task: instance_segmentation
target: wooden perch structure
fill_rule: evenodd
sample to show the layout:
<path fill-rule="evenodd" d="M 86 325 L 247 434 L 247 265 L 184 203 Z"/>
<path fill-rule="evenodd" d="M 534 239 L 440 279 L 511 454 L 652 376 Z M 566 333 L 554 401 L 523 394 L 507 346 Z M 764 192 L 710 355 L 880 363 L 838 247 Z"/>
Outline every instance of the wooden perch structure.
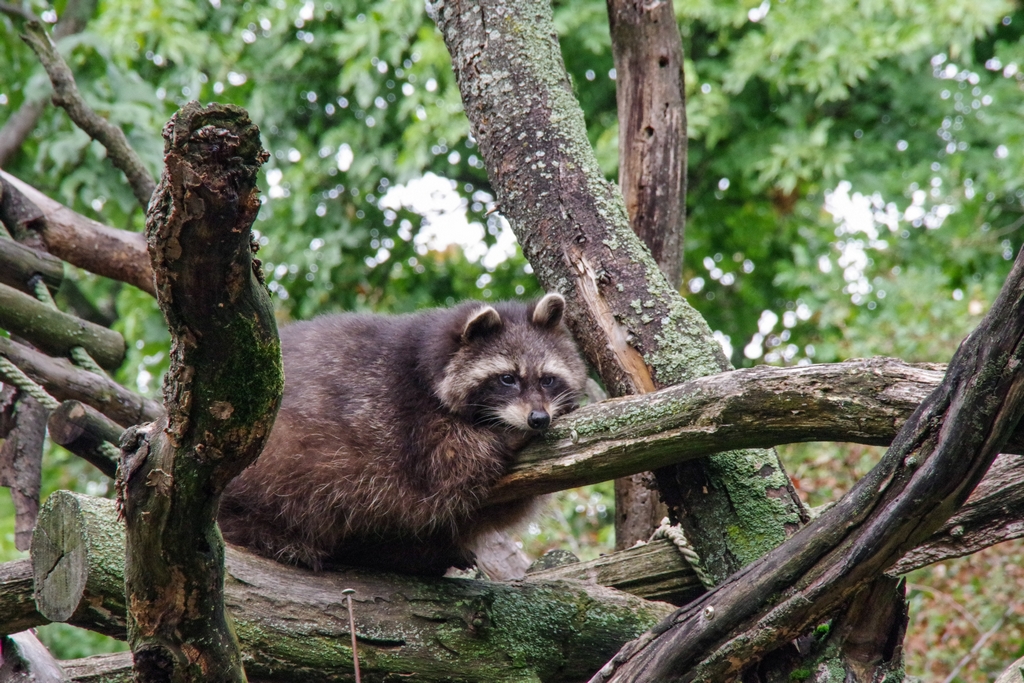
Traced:
<path fill-rule="evenodd" d="M 33 543 L 33 559 L 0 564 L 0 634 L 14 633 L 50 622 L 40 610 L 53 617 L 63 616 L 71 624 L 124 638 L 126 631 L 120 559 L 123 548 L 123 531 L 110 500 L 57 491 L 44 505 Z M 393 595 L 412 590 L 418 595 L 429 595 L 435 580 L 383 576 L 361 571 L 321 574 L 290 568 L 229 548 L 226 558 L 227 575 L 225 599 L 237 619 L 236 606 L 257 599 L 261 604 L 281 600 L 288 606 L 262 612 L 249 609 L 247 627 L 238 629 L 244 651 L 251 647 L 246 635 L 271 631 L 272 640 L 283 639 L 263 661 L 279 671 L 303 670 L 310 660 L 294 657 L 313 636 L 302 628 L 312 629 L 325 612 L 335 624 L 322 637 L 345 643 L 348 634 L 339 596 L 334 608 L 329 607 L 330 598 L 317 593 L 317 586 L 348 586 L 353 575 L 373 586 L 370 595 Z M 1024 456 L 1006 455 L 999 457 L 963 509 L 921 545 L 909 553 L 890 570 L 903 573 L 935 561 L 959 556 L 1024 533 Z M 689 602 L 705 591 L 670 541 L 657 541 L 591 561 L 560 566 L 529 575 L 528 582 L 545 585 L 561 580 L 615 588 L 648 600 L 670 600 L 678 604 Z M 572 609 L 619 610 L 634 617 L 633 627 L 642 630 L 664 615 L 666 608 L 641 601 L 632 603 L 617 594 L 569 584 L 564 594 L 570 604 L 584 593 L 594 601 Z M 375 601 L 362 596 L 357 602 L 360 618 L 396 629 L 391 600 Z M 328 670 L 347 672 L 351 656 L 346 647 L 316 648 Z M 102 656 L 75 665 L 88 670 L 100 666 L 127 675 L 131 658 Z M 614 638 L 633 638 L 637 633 L 603 632 L 592 616 L 585 619 L 599 631 L 577 633 L 576 648 L 594 635 L 614 649 Z M 423 642 L 430 640 L 422 628 L 466 628 L 465 637 L 477 637 L 468 620 L 443 622 L 417 621 Z M 549 610 L 547 599 L 563 605 L 555 591 L 525 596 L 531 609 Z M 473 592 L 514 589 L 489 583 L 454 581 L 455 589 L 469 585 Z M 263 577 L 258 585 L 242 581 L 244 566 Z M 367 649 L 394 652 L 384 641 L 367 638 Z M 280 620 L 281 614 L 306 614 L 308 621 Z M 591 648 L 591 670 L 596 670 L 604 660 Z M 35 585 L 40 597 L 33 601 L 33 571 L 40 578 Z M 501 644 L 496 633 L 486 641 Z M 412 657 L 427 656 L 425 649 Z M 272 587 L 268 594 L 260 586 Z"/>
<path fill-rule="evenodd" d="M 156 402 L 136 394 L 110 379 L 76 367 L 66 359 L 52 357 L 4 337 L 0 337 L 0 355 L 8 359 L 58 400 L 77 400 L 91 406 L 122 426 L 129 426 L 158 419 L 163 415 L 163 408 Z"/>
<path fill-rule="evenodd" d="M 362 671 L 367 680 L 415 674 L 418 681 L 451 681 L 456 670 L 463 680 L 508 682 L 526 679 L 569 682 L 582 680 L 625 641 L 664 617 L 672 608 L 595 585 L 553 580 L 513 584 L 453 579 L 428 579 L 357 570 L 317 573 L 284 565 L 229 548 L 226 559 L 225 599 L 241 642 L 246 669 L 251 681 L 283 676 L 310 682 L 347 680 L 352 670 L 348 621 L 342 589 L 355 588 L 354 602 Z M 123 638 L 126 627 L 122 567 L 124 534 L 112 501 L 59 491 L 46 501 L 33 543 L 38 612 L 26 613 L 30 600 L 5 616 L 0 627 L 40 625 L 49 616 Z M 0 566 L 0 604 L 19 607 L 9 596 L 18 594 L 3 583 L 3 569 L 20 562 Z"/>
<path fill-rule="evenodd" d="M 942 526 L 977 485 L 1024 415 L 1024 296 L 1024 254 L 1022 250 L 993 307 L 954 355 L 943 382 L 914 412 L 881 462 L 835 505 L 785 543 L 729 578 L 725 583 L 679 611 L 621 651 L 590 681 L 719 681 L 729 679 L 777 647 L 832 616 L 837 609 Z"/>
<path fill-rule="evenodd" d="M 257 264 L 253 263 L 251 227 L 259 207 L 256 173 L 268 156 L 260 144 L 258 129 L 239 107 L 212 105 L 205 108 L 194 102 L 183 107 L 165 127 L 165 171 L 148 210 L 147 232 L 160 305 L 172 334 L 170 365 L 164 384 L 166 418 L 137 429 L 125 438 L 119 487 L 127 530 L 125 585 L 132 602 L 128 630 L 137 681 L 244 681 L 240 651 L 223 606 L 223 543 L 215 521 L 220 495 L 228 481 L 258 456 L 274 421 L 284 383 L 274 313 Z"/>
<path fill-rule="evenodd" d="M 0 282 L 0 327 L 18 335 L 52 355 L 63 356 L 69 355 L 73 347 L 82 346 L 103 368 L 112 369 L 118 367 L 123 360 L 126 350 L 126 344 L 120 333 L 75 317 L 41 302 L 37 299 Z"/>
<path fill-rule="evenodd" d="M 3 190 L 3 197 L 0 203 L 0 220 L 37 233 L 51 254 L 73 265 L 93 273 L 131 284 L 155 296 L 153 273 L 144 235 L 109 227 L 75 212 L 4 171 L 0 170 L 0 186 Z"/>

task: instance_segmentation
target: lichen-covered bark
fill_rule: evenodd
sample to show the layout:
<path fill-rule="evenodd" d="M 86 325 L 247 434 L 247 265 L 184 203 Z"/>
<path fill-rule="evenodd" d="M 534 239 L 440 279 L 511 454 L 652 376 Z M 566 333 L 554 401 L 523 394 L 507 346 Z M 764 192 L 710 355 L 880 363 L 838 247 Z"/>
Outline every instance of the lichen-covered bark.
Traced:
<path fill-rule="evenodd" d="M 165 126 L 165 169 L 147 215 L 147 231 L 159 301 L 172 335 L 170 366 L 163 385 L 167 418 L 138 429 L 126 440 L 120 477 L 127 532 L 126 589 L 130 597 L 129 633 L 137 681 L 244 681 L 240 652 L 223 607 L 223 544 L 215 520 L 219 497 L 228 481 L 257 457 L 273 424 L 283 386 L 280 348 L 271 304 L 253 255 L 250 228 L 259 207 L 256 172 L 267 156 L 260 146 L 258 130 L 239 107 L 189 103 Z"/>
<path fill-rule="evenodd" d="M 363 570 L 319 573 L 288 566 L 230 548 L 226 555 L 225 602 L 242 645 L 246 671 L 254 679 L 311 683 L 352 680 L 351 640 L 343 590 L 351 587 L 362 674 L 366 681 L 400 680 L 495 683 L 527 681 L 575 682 L 584 679 L 623 643 L 664 617 L 672 607 L 594 585 L 551 579 L 518 584 L 391 575 Z M 43 586 L 48 607 L 58 607 L 70 622 L 124 637 L 124 603 L 121 591 L 124 534 L 111 501 L 60 491 L 57 503 L 48 502 L 43 512 L 45 527 L 66 532 L 45 537 L 55 544 L 32 550 L 38 586 Z M 66 557 L 74 580 L 45 571 L 54 557 Z M 211 674 L 206 681 L 225 681 Z M 97 625 L 95 618 L 106 618 L 106 624 Z"/>
<path fill-rule="evenodd" d="M 474 136 L 478 141 L 502 212 L 509 220 L 542 285 L 566 296 L 569 327 L 613 395 L 640 393 L 727 369 L 729 365 L 706 323 L 670 285 L 631 228 L 620 192 L 603 178 L 586 135 L 583 116 L 564 69 L 547 1 L 539 0 L 506 3 L 499 0 L 440 0 L 427 4 L 445 38 Z M 700 504 L 677 495 L 677 510 L 686 512 L 687 533 L 719 580 L 784 540 L 789 530 L 800 522 L 802 509 L 775 454 L 748 452 L 720 460 L 712 457 L 695 466 L 691 481 L 707 481 L 713 485 L 696 489 Z M 665 486 L 686 486 L 691 482 L 665 481 Z"/>
<path fill-rule="evenodd" d="M 759 447 L 806 441 L 841 441 L 888 446 L 900 426 L 942 379 L 941 366 L 913 366 L 894 359 L 879 358 L 870 360 L 787 368 L 763 366 L 704 377 L 641 396 L 623 397 L 584 407 L 556 421 L 542 439 L 523 450 L 509 473 L 491 490 L 491 500 L 503 501 L 590 484 L 657 467 L 705 458 L 724 449 Z M 745 458 L 725 452 L 716 461 L 742 467 Z M 1024 433 L 1016 433 L 1007 447 L 1013 452 L 1024 449 Z"/>

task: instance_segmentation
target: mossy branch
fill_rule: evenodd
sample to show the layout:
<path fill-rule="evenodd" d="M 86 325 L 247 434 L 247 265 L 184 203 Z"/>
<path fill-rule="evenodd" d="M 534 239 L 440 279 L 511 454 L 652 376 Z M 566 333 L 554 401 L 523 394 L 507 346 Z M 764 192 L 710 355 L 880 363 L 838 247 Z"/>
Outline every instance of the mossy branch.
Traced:
<path fill-rule="evenodd" d="M 212 105 L 205 108 L 194 102 L 183 107 L 165 127 L 165 169 L 147 215 L 147 232 L 159 302 L 172 334 L 170 365 L 164 384 L 165 418 L 127 434 L 120 475 L 127 534 L 126 589 L 131 598 L 129 629 L 137 681 L 244 681 L 241 654 L 223 605 L 223 544 L 215 520 L 220 495 L 228 481 L 257 457 L 273 424 L 283 386 L 279 341 L 271 303 L 253 255 L 251 227 L 259 207 L 256 173 L 268 155 L 260 146 L 259 131 L 240 107 Z"/>
<path fill-rule="evenodd" d="M 289 680 L 307 683 L 348 680 L 352 670 L 349 624 L 342 591 L 352 587 L 359 651 L 364 680 L 382 680 L 412 675 L 424 683 L 458 680 L 502 683 L 529 680 L 579 682 L 625 641 L 662 618 L 672 608 L 599 586 L 551 580 L 516 584 L 392 575 L 361 570 L 318 573 L 291 567 L 230 548 L 226 557 L 225 599 L 244 651 L 247 671 L 255 680 Z M 33 547 L 33 564 L 40 611 L 53 618 L 124 637 L 123 558 L 124 534 L 112 502 L 59 490 L 46 501 Z M 19 619 L 19 626 L 34 625 L 30 616 Z M 20 564 L 7 571 L 15 582 Z M 6 566 L 0 564 L 0 588 Z M 224 681 L 211 675 L 206 681 Z"/>

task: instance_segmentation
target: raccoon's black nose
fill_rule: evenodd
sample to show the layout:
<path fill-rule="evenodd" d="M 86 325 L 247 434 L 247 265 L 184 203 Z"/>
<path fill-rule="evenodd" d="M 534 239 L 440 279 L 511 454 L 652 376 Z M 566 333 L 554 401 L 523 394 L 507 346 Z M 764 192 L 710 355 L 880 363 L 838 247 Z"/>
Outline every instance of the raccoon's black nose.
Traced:
<path fill-rule="evenodd" d="M 551 420 L 550 416 L 547 412 L 540 410 L 535 410 L 530 412 L 527 422 L 530 428 L 536 430 L 541 430 L 546 429 L 549 425 Z"/>

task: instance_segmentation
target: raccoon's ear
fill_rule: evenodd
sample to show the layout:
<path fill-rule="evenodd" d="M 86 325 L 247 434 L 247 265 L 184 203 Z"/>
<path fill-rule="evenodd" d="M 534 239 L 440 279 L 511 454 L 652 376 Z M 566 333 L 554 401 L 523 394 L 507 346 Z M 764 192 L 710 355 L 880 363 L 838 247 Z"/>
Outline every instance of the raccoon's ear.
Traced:
<path fill-rule="evenodd" d="M 461 340 L 466 343 L 501 329 L 502 321 L 498 312 L 493 307 L 487 306 L 475 311 L 466 322 L 461 335 Z"/>
<path fill-rule="evenodd" d="M 548 293 L 536 303 L 532 316 L 532 323 L 536 326 L 547 329 L 555 327 L 561 322 L 565 306 L 565 300 L 559 293 Z"/>

